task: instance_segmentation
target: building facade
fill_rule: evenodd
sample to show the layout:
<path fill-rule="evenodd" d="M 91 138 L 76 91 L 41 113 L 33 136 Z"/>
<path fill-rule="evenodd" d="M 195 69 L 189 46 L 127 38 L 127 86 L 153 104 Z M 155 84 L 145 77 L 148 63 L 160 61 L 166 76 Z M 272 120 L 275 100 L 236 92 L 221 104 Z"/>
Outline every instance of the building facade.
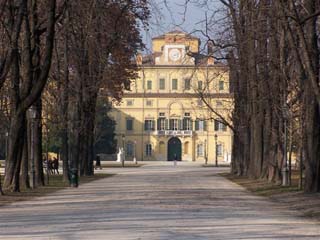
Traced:
<path fill-rule="evenodd" d="M 126 160 L 131 160 L 135 157 L 139 160 L 174 160 L 199 161 L 213 163 L 229 162 L 231 154 L 232 132 L 221 120 L 222 118 L 229 121 L 232 107 L 232 96 L 229 91 L 228 68 L 222 64 L 216 64 L 212 57 L 199 54 L 200 39 L 180 31 L 174 31 L 152 39 L 153 54 L 146 56 L 137 56 L 137 63 L 140 67 L 138 78 L 130 85 L 130 90 L 126 91 L 120 104 L 114 104 L 110 114 L 116 122 L 116 132 L 118 147 L 123 147 L 126 155 Z"/>

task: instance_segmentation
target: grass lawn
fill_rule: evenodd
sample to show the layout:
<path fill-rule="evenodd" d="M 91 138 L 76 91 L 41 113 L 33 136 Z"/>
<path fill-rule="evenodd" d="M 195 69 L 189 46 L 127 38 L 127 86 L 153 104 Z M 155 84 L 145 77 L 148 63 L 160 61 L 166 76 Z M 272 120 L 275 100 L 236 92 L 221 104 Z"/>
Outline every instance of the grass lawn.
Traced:
<path fill-rule="evenodd" d="M 265 180 L 261 179 L 249 179 L 245 177 L 234 176 L 229 173 L 221 173 L 220 175 L 228 179 L 237 184 L 242 186 L 254 194 L 267 197 L 273 201 L 283 206 L 292 210 L 298 210 L 301 214 L 301 216 L 312 218 L 315 220 L 320 221 L 320 193 L 307 194 L 300 190 L 298 186 L 299 180 L 299 171 L 292 171 L 292 186 L 284 187 L 279 184 L 271 183 Z"/>
<path fill-rule="evenodd" d="M 220 163 L 222 164 L 218 164 L 218 167 L 230 167 L 230 164 L 224 163 Z M 216 167 L 216 165 L 214 164 L 203 164 L 202 167 Z"/>
<path fill-rule="evenodd" d="M 102 168 L 122 168 L 122 164 L 119 162 L 111 161 L 113 162 L 106 162 L 106 161 L 101 163 Z M 127 161 L 129 162 L 125 162 L 124 167 L 127 168 L 131 168 L 140 167 L 146 164 L 138 163 L 136 164 L 131 161 Z"/>
<path fill-rule="evenodd" d="M 297 171 L 293 171 L 292 174 L 291 186 L 285 187 L 281 186 L 281 184 L 277 184 L 266 181 L 268 180 L 260 179 L 250 179 L 246 177 L 239 176 L 235 176 L 229 173 L 221 173 L 220 175 L 244 187 L 248 190 L 258 195 L 265 196 L 272 196 L 278 194 L 289 192 L 298 192 L 300 191 L 298 186 L 299 178 L 299 172 Z"/>
<path fill-rule="evenodd" d="M 1 206 L 15 202 L 20 201 L 31 200 L 32 198 L 42 196 L 53 193 L 59 190 L 69 187 L 69 183 L 67 183 L 63 182 L 62 175 L 50 175 L 49 180 L 49 185 L 44 186 L 36 188 L 37 189 L 21 189 L 21 192 L 3 192 L 6 194 L 2 196 L 0 196 L 0 206 Z M 80 177 L 79 181 L 79 185 L 97 180 L 108 177 L 114 176 L 114 174 L 105 174 L 99 173 L 101 174 L 96 174 L 93 176 L 86 176 Z M 1 183 L 3 183 L 3 177 L 1 174 Z"/>

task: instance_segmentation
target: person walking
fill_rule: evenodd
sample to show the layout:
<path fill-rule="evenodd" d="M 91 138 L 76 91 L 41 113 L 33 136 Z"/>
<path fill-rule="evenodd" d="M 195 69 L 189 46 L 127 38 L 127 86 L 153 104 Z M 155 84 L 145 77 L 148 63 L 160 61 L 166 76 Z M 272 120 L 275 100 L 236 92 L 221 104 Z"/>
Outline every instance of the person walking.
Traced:
<path fill-rule="evenodd" d="M 178 165 L 177 164 L 177 159 L 178 161 L 177 157 L 177 154 L 174 154 L 174 166 Z"/>
<path fill-rule="evenodd" d="M 98 154 L 96 157 L 96 162 L 95 169 L 99 169 L 97 168 L 102 169 L 101 164 L 100 156 Z"/>

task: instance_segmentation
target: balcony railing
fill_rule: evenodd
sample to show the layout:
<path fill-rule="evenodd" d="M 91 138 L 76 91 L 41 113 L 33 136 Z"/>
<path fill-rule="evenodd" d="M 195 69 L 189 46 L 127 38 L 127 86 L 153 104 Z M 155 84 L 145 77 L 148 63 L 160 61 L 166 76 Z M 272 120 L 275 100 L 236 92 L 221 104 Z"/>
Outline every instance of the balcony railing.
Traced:
<path fill-rule="evenodd" d="M 154 135 L 163 136 L 192 136 L 193 132 L 192 130 L 159 130 L 154 132 L 156 134 Z"/>

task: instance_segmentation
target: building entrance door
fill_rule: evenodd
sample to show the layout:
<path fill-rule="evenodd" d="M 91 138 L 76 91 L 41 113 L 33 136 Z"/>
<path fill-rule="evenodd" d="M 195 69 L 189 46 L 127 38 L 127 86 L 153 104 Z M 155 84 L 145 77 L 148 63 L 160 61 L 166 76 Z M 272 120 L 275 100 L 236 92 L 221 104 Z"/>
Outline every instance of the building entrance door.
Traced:
<path fill-rule="evenodd" d="M 173 161 L 176 155 L 178 161 L 181 161 L 182 149 L 181 143 L 180 139 L 176 137 L 172 137 L 168 142 L 168 161 Z"/>

